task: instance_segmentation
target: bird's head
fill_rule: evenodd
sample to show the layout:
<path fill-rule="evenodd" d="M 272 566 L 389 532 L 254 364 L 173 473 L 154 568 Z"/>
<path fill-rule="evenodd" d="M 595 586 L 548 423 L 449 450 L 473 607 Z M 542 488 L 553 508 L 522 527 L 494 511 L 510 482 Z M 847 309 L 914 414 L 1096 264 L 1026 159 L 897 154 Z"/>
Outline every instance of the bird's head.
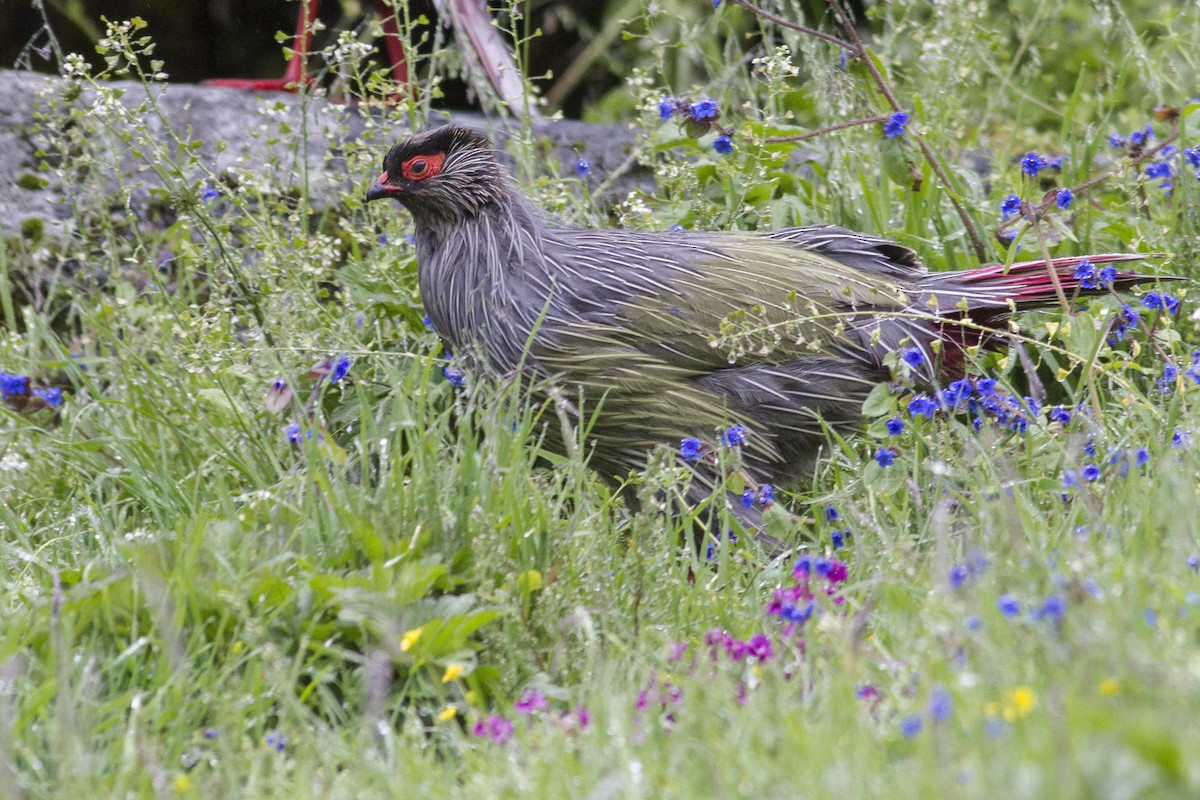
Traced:
<path fill-rule="evenodd" d="M 418 219 L 464 220 L 476 215 L 485 205 L 501 201 L 507 191 L 507 177 L 488 138 L 476 130 L 447 124 L 421 132 L 395 144 L 383 159 L 383 171 L 367 190 L 366 201 L 391 197 L 403 204 Z"/>

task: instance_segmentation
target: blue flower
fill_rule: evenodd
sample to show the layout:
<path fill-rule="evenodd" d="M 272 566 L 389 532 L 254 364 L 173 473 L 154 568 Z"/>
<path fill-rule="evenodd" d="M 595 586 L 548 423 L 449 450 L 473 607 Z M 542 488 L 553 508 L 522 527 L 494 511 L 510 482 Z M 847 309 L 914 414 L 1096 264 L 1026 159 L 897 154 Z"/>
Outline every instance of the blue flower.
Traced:
<path fill-rule="evenodd" d="M 725 134 L 721 134 L 715 138 L 712 144 L 715 151 L 721 154 L 728 154 L 732 152 L 733 148 L 731 137 Z"/>
<path fill-rule="evenodd" d="M 1117 276 L 1117 272 L 1116 268 L 1110 265 L 1106 265 L 1097 272 L 1097 288 L 1103 289 L 1107 288 L 1113 284 Z"/>
<path fill-rule="evenodd" d="M 999 208 L 1003 219 L 1007 219 L 1012 216 L 1020 212 L 1021 208 L 1021 198 L 1015 194 L 1011 194 L 1001 202 Z"/>
<path fill-rule="evenodd" d="M 967 630 L 976 631 L 982 628 L 982 622 L 979 617 L 975 616 L 967 617 L 966 624 Z"/>
<path fill-rule="evenodd" d="M 6 399 L 15 396 L 22 396 L 28 394 L 29 390 L 29 380 L 28 376 L 0 372 L 0 398 Z"/>
<path fill-rule="evenodd" d="M 694 462 L 700 460 L 701 456 L 701 444 L 699 440 L 693 437 L 685 437 L 681 440 L 680 449 L 680 453 L 685 461 Z"/>
<path fill-rule="evenodd" d="M 990 378 L 982 378 L 975 381 L 975 388 L 979 395 L 984 397 L 995 394 L 996 379 Z"/>
<path fill-rule="evenodd" d="M 433 331 L 434 329 L 431 319 L 428 314 L 424 314 L 422 322 L 424 327 L 429 331 Z"/>
<path fill-rule="evenodd" d="M 62 405 L 64 398 L 61 389 L 54 387 L 47 389 L 34 389 L 34 396 L 40 398 L 51 408 L 56 409 Z"/>
<path fill-rule="evenodd" d="M 752 507 L 755 501 L 753 492 L 748 489 L 741 494 L 740 503 L 743 508 L 748 509 Z"/>
<path fill-rule="evenodd" d="M 1063 188 L 1056 194 L 1056 205 L 1060 210 L 1068 210 L 1074 199 L 1074 193 L 1068 188 Z"/>
<path fill-rule="evenodd" d="M 929 714 L 931 719 L 935 721 L 946 721 L 950 716 L 952 711 L 953 703 L 952 698 L 947 691 L 939 687 L 934 689 L 930 695 L 929 708 Z"/>
<path fill-rule="evenodd" d="M 200 197 L 203 203 L 207 204 L 219 197 L 219 192 L 215 189 L 211 187 L 207 187 L 200 192 Z"/>
<path fill-rule="evenodd" d="M 924 394 L 920 394 L 910 400 L 907 406 L 908 411 L 912 417 L 923 416 L 932 419 L 933 415 L 938 407 L 936 402 Z"/>
<path fill-rule="evenodd" d="M 716 101 L 711 98 L 706 98 L 690 105 L 688 110 L 690 115 L 694 121 L 699 122 L 706 120 L 715 119 L 719 114 L 719 107 Z"/>
<path fill-rule="evenodd" d="M 1043 169 L 1047 167 L 1048 163 L 1047 159 L 1033 151 L 1029 151 L 1021 160 L 1022 172 L 1031 177 L 1035 177 Z"/>
<path fill-rule="evenodd" d="M 386 246 L 388 243 L 388 236 L 386 232 L 384 232 L 379 235 L 378 240 L 379 244 Z"/>
<path fill-rule="evenodd" d="M 1085 258 L 1078 263 L 1074 272 L 1074 277 L 1080 281 L 1080 286 L 1085 289 L 1091 289 L 1096 288 L 1096 271 L 1094 266 Z"/>
<path fill-rule="evenodd" d="M 1172 296 L 1158 292 L 1150 292 L 1142 299 L 1142 305 L 1152 310 L 1164 310 L 1173 315 L 1177 313 L 1179 308 L 1179 300 Z"/>
<path fill-rule="evenodd" d="M 334 364 L 328 380 L 331 384 L 339 382 L 345 378 L 351 366 L 351 361 L 347 354 L 340 355 Z"/>
<path fill-rule="evenodd" d="M 953 409 L 960 407 L 969 400 L 972 392 L 972 386 L 969 379 L 964 378 L 953 382 L 946 387 L 940 394 L 941 399 L 945 407 Z"/>
<path fill-rule="evenodd" d="M 1185 560 L 1188 567 L 1194 572 L 1200 571 L 1200 558 L 1195 555 L 1190 555 Z"/>
<path fill-rule="evenodd" d="M 1160 392 L 1164 394 L 1170 393 L 1176 384 L 1178 377 L 1178 369 L 1176 365 L 1168 362 L 1164 365 L 1162 374 L 1158 381 L 1157 385 Z"/>
<path fill-rule="evenodd" d="M 920 715 L 910 715 L 901 720 L 899 727 L 900 732 L 905 738 L 910 739 L 914 738 L 921 733 L 923 722 Z"/>
<path fill-rule="evenodd" d="M 278 752 L 283 752 L 286 748 L 287 740 L 286 736 L 277 731 L 271 731 L 265 735 L 264 742 L 267 747 Z"/>
<path fill-rule="evenodd" d="M 299 444 L 302 439 L 302 435 L 301 426 L 297 423 L 292 423 L 285 427 L 285 436 L 288 441 L 293 444 Z"/>
<path fill-rule="evenodd" d="M 1063 164 L 1063 156 L 1059 155 L 1050 158 L 1048 165 L 1050 169 L 1061 172 Z"/>
<path fill-rule="evenodd" d="M 774 496 L 772 484 L 764 484 L 760 487 L 759 494 L 759 501 L 764 505 L 768 505 L 774 502 Z"/>
<path fill-rule="evenodd" d="M 902 352 L 902 360 L 911 367 L 915 368 L 921 365 L 925 361 L 925 357 L 922 351 L 916 347 L 911 347 Z"/>
<path fill-rule="evenodd" d="M 463 387 L 465 382 L 465 374 L 460 370 L 451 366 L 446 366 L 443 370 L 443 375 L 453 387 L 457 389 Z"/>
<path fill-rule="evenodd" d="M 1051 409 L 1049 416 L 1050 420 L 1066 426 L 1071 420 L 1071 413 L 1062 405 L 1057 405 Z"/>
<path fill-rule="evenodd" d="M 1012 618 L 1020 613 L 1020 602 L 1010 594 L 1003 594 L 997 601 L 997 609 L 1006 617 Z"/>
<path fill-rule="evenodd" d="M 580 177 L 590 174 L 592 165 L 587 159 L 580 159 L 576 161 L 575 170 Z"/>
<path fill-rule="evenodd" d="M 1082 473 L 1083 478 L 1089 482 L 1093 482 L 1099 479 L 1101 475 L 1099 467 L 1094 464 L 1088 464 L 1083 468 Z"/>
<path fill-rule="evenodd" d="M 1147 625 L 1151 627 L 1157 627 L 1158 617 L 1157 613 L 1152 607 L 1146 607 L 1143 613 L 1144 619 Z"/>
<path fill-rule="evenodd" d="M 840 531 L 834 531 L 830 534 L 832 546 L 836 549 L 840 549 L 845 545 L 844 532 Z"/>
<path fill-rule="evenodd" d="M 892 450 L 885 448 L 878 448 L 873 458 L 880 466 L 885 468 L 891 466 L 894 462 L 895 458 L 895 454 Z"/>
<path fill-rule="evenodd" d="M 1160 179 L 1169 180 L 1172 176 L 1172 171 L 1169 163 L 1162 161 L 1153 162 L 1146 166 L 1145 171 L 1146 177 L 1152 179 Z"/>
<path fill-rule="evenodd" d="M 834 505 L 827 505 L 825 512 L 825 517 L 827 521 L 837 521 L 840 517 L 839 513 Z"/>
<path fill-rule="evenodd" d="M 780 616 L 785 620 L 789 622 L 802 624 L 808 620 L 812 616 L 814 609 L 814 603 L 810 599 L 803 607 L 799 607 L 791 603 L 784 604 L 780 611 Z"/>
<path fill-rule="evenodd" d="M 1152 129 L 1150 125 L 1146 124 L 1143 129 L 1131 132 L 1128 138 L 1129 143 L 1135 145 L 1142 145 L 1154 137 Z"/>
<path fill-rule="evenodd" d="M 1061 595 L 1056 594 L 1048 596 L 1034 613 L 1035 619 L 1046 620 L 1053 624 L 1057 625 L 1061 623 L 1065 615 L 1067 608 L 1067 600 Z"/>
<path fill-rule="evenodd" d="M 1125 147 L 1126 139 L 1117 133 L 1113 132 L 1108 135 L 1108 142 L 1111 148 Z"/>
<path fill-rule="evenodd" d="M 1200 148 L 1188 148 L 1182 151 L 1184 157 L 1193 168 L 1200 168 Z"/>
<path fill-rule="evenodd" d="M 659 117 L 663 120 L 669 120 L 673 115 L 676 109 L 677 102 L 674 98 L 668 97 L 663 97 L 658 106 Z"/>
<path fill-rule="evenodd" d="M 1140 317 L 1140 313 L 1138 309 L 1127 305 L 1122 305 L 1118 319 L 1118 323 L 1113 327 L 1111 336 L 1109 338 L 1110 343 L 1117 343 L 1123 340 L 1125 334 L 1130 327 L 1136 327 Z"/>
<path fill-rule="evenodd" d="M 743 445 L 746 440 L 746 431 L 745 427 L 739 424 L 735 424 L 727 429 L 720 438 L 722 444 L 730 447 Z"/>
<path fill-rule="evenodd" d="M 898 417 L 894 417 L 886 421 L 885 427 L 889 435 L 895 436 L 901 434 L 906 426 L 903 420 Z"/>
<path fill-rule="evenodd" d="M 1178 449 L 1186 446 L 1189 435 L 1180 429 L 1176 429 L 1173 433 L 1172 438 L 1172 447 Z"/>
<path fill-rule="evenodd" d="M 949 569 L 948 576 L 948 581 L 952 589 L 957 589 L 963 586 L 970 574 L 970 572 L 966 565 L 960 564 L 956 564 Z"/>
<path fill-rule="evenodd" d="M 892 114 L 884 126 L 884 132 L 887 139 L 896 138 L 903 135 L 910 118 L 908 114 L 902 111 L 899 111 Z"/>
<path fill-rule="evenodd" d="M 1143 447 L 1144 448 L 1138 448 L 1135 453 L 1135 464 L 1140 467 L 1146 465 L 1150 459 L 1150 455 L 1147 449 Z"/>

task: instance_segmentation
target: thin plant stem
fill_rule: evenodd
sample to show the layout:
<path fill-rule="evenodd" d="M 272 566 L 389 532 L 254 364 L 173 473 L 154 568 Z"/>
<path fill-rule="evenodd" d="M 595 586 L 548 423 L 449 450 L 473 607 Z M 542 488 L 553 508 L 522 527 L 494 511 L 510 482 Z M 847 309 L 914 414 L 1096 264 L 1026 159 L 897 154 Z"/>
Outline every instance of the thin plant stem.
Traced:
<path fill-rule="evenodd" d="M 801 25 L 774 14 L 756 5 L 748 0 L 728 0 L 733 4 L 738 5 L 761 17 L 781 26 L 804 33 L 836 45 L 852 52 L 857 58 L 861 53 L 861 45 L 857 45 L 821 31 Z"/>
<path fill-rule="evenodd" d="M 781 143 L 802 141 L 818 137 L 825 134 L 861 125 L 884 123 L 889 119 L 888 115 L 870 117 L 852 120 L 824 127 L 800 134 L 786 136 L 764 137 L 761 141 L 771 143 Z"/>

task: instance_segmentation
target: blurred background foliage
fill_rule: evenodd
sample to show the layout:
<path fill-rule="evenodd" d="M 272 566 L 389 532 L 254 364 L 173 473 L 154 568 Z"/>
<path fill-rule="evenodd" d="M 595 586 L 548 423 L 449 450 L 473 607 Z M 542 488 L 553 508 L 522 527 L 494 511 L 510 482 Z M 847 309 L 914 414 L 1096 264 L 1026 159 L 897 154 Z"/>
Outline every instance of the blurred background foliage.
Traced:
<path fill-rule="evenodd" d="M 941 80 L 975 83 L 984 104 L 995 91 L 1017 93 L 1042 111 L 1032 122 L 1041 127 L 1056 129 L 1063 104 L 1077 90 L 1093 102 L 1118 107 L 1164 96 L 1173 65 L 1195 72 L 1194 49 L 1182 40 L 1171 45 L 1182 17 L 1196 12 L 1184 4 L 1138 0 L 1122 3 L 1093 2 L 1051 5 L 1031 0 L 973 2 L 968 14 L 951 13 L 924 3 L 867 3 L 858 0 L 847 7 L 864 32 L 889 40 L 889 54 L 900 71 L 933 73 Z M 659 68 L 676 86 L 705 81 L 713 64 L 760 46 L 764 35 L 756 21 L 739 9 L 730 9 L 724 18 L 733 36 L 723 43 L 706 36 L 678 38 L 678 29 L 701 25 L 712 16 L 708 0 L 528 0 L 517 29 L 531 35 L 524 43 L 526 71 L 553 107 L 570 116 L 610 122 L 629 117 L 630 103 L 625 82 L 636 69 Z M 42 0 L 50 26 L 65 52 L 80 52 L 98 64 L 93 48 L 104 32 L 100 18 L 126 19 L 136 15 L 146 19 L 173 81 L 193 82 L 222 77 L 278 77 L 285 62 L 275 34 L 293 31 L 299 3 L 277 0 Z M 0 64 L 56 72 L 53 59 L 38 56 L 48 45 L 42 15 L 35 3 L 11 0 L 0 7 Z M 319 14 L 325 28 L 314 43 L 317 50 L 333 41 L 340 30 L 363 31 L 374 10 L 367 0 L 325 0 Z M 768 4 L 777 14 L 837 33 L 825 4 L 813 0 L 786 0 Z M 994 74 L 979 73 L 975 62 L 955 61 L 949 56 L 981 35 L 991 40 Z M 450 81 L 445 86 L 444 108 L 462 108 L 471 104 L 465 83 Z M 402 0 L 409 14 L 438 20 L 433 0 Z M 1174 65 L 1150 59 L 1149 52 L 1175 52 L 1183 63 Z M 507 36 L 513 29 L 505 18 L 509 3 L 491 3 Z M 972 20 L 979 26 L 968 30 L 945 29 L 943 22 Z M 823 70 L 822 64 L 800 64 L 809 74 Z M 1108 64 L 1126 62 L 1127 68 L 1111 73 Z M 1142 44 L 1130 49 L 1130 34 Z M 788 38 L 788 32 L 775 29 L 773 34 Z M 735 59 L 727 67 L 746 67 Z"/>

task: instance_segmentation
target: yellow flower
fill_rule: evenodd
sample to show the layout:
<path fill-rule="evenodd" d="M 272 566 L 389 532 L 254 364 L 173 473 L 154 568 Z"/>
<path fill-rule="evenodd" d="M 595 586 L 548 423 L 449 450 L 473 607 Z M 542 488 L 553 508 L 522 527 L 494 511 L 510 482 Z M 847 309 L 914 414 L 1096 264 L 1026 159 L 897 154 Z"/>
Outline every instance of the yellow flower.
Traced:
<path fill-rule="evenodd" d="M 1121 689 L 1119 682 L 1113 678 L 1107 678 L 1098 683 L 1098 691 L 1101 695 L 1108 696 L 1114 696 L 1119 694 Z"/>
<path fill-rule="evenodd" d="M 464 698 L 466 702 L 472 705 L 477 705 L 479 699 L 477 694 L 474 690 L 470 690 L 465 693 Z"/>
<path fill-rule="evenodd" d="M 173 784 L 174 791 L 178 794 L 182 795 L 190 792 L 192 788 L 192 783 L 189 777 L 185 774 L 180 774 L 174 779 Z"/>
<path fill-rule="evenodd" d="M 442 679 L 442 683 L 446 683 L 455 680 L 461 676 L 465 670 L 465 666 L 458 663 L 451 663 L 446 666 Z"/>
<path fill-rule="evenodd" d="M 1018 686 L 1009 693 L 1008 698 L 1003 710 L 1003 717 L 1007 721 L 1026 716 L 1036 707 L 1037 699 L 1034 690 L 1028 686 Z"/>
<path fill-rule="evenodd" d="M 453 705 L 448 705 L 437 717 L 437 722 L 444 722 L 452 720 L 456 716 L 458 711 L 457 706 Z"/>
<path fill-rule="evenodd" d="M 400 642 L 400 647 L 401 651 L 406 652 L 412 648 L 420 638 L 423 631 L 423 627 L 419 627 L 409 630 L 402 635 Z"/>

